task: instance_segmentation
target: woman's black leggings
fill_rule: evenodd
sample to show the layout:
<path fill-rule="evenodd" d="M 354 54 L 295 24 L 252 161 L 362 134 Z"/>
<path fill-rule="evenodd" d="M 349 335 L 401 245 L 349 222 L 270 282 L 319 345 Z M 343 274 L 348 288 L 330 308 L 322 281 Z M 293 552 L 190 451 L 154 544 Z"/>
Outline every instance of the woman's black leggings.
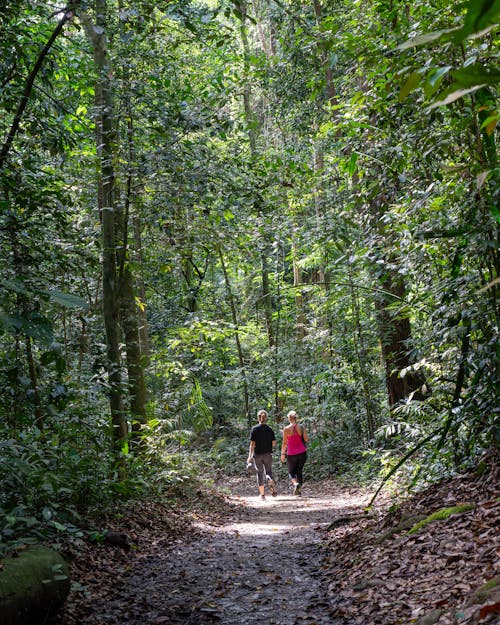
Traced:
<path fill-rule="evenodd" d="M 307 458 L 307 452 L 303 452 L 295 455 L 287 455 L 287 462 L 288 472 L 291 479 L 296 479 L 301 486 L 303 482 L 303 475 L 302 471 Z"/>

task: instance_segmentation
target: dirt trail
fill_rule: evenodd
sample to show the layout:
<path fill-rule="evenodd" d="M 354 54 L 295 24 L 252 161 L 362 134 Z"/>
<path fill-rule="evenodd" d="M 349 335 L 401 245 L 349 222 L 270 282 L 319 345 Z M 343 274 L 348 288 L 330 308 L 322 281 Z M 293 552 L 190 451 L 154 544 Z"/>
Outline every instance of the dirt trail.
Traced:
<path fill-rule="evenodd" d="M 101 625 L 116 623 L 132 625 L 193 624 L 218 623 L 222 625 L 282 624 L 291 625 L 310 624 L 325 625 L 334 623 L 326 595 L 326 584 L 322 584 L 322 542 L 326 525 L 337 515 L 352 511 L 367 502 L 359 495 L 342 492 L 331 482 L 305 485 L 302 497 L 293 497 L 282 484 L 277 497 L 268 496 L 263 502 L 257 495 L 256 487 L 250 478 L 226 481 L 223 489 L 230 489 L 235 514 L 223 524 L 217 526 L 200 523 L 198 533 L 188 541 L 180 539 L 166 550 L 165 543 L 151 544 L 147 552 L 135 554 L 128 571 L 118 580 L 116 597 L 107 595 L 105 602 L 93 602 L 93 615 L 85 620 L 86 625 Z"/>

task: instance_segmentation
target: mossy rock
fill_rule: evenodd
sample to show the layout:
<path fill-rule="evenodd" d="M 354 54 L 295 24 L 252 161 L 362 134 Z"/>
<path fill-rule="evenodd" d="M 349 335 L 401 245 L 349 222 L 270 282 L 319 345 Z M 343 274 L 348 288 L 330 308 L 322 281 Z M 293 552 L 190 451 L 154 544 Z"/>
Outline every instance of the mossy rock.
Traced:
<path fill-rule="evenodd" d="M 414 534 L 421 530 L 424 527 L 431 523 L 448 519 L 450 516 L 460 514 L 474 509 L 475 505 L 471 503 L 466 503 L 455 506 L 443 508 L 426 517 L 414 525 L 408 532 L 408 534 Z"/>
<path fill-rule="evenodd" d="M 65 560 L 58 552 L 43 546 L 29 547 L 17 556 L 4 559 L 0 563 L 0 612 L 2 625 L 38 625 L 44 622 L 47 616 L 57 610 L 65 600 L 70 590 L 69 567 Z"/>

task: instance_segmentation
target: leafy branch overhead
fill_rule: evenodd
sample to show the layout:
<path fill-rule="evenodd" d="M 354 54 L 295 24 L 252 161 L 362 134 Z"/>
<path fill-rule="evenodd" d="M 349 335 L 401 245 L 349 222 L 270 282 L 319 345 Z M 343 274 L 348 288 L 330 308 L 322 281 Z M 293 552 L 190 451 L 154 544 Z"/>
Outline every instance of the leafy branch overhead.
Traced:
<path fill-rule="evenodd" d="M 432 56 L 431 62 L 427 61 L 425 65 L 412 71 L 407 78 L 399 93 L 399 99 L 403 100 L 418 87 L 422 87 L 430 109 L 449 104 L 478 90 L 498 87 L 500 80 L 500 72 L 498 68 L 498 49 L 497 43 L 500 12 L 500 2 L 496 0 L 469 0 L 466 6 L 466 12 L 462 19 L 462 25 L 447 28 L 414 36 L 400 45 L 398 50 L 405 51 L 421 46 L 426 46 Z M 446 64 L 446 59 L 455 56 L 451 53 L 457 45 L 461 51 L 460 58 L 461 67 Z M 484 126 L 490 135 L 498 120 L 498 110 Z M 435 64 L 441 56 L 444 63 Z"/>

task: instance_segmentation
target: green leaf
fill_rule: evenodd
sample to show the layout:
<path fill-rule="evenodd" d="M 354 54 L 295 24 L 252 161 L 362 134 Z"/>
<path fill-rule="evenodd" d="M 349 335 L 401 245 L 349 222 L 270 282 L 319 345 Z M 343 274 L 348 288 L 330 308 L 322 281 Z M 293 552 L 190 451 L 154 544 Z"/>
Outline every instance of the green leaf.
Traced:
<path fill-rule="evenodd" d="M 358 158 L 358 154 L 355 152 L 353 152 L 347 166 L 348 173 L 349 173 L 352 177 L 356 170 L 356 165 Z"/>
<path fill-rule="evenodd" d="M 37 312 L 30 313 L 25 319 L 22 330 L 28 336 L 36 340 L 46 344 L 51 344 L 54 337 L 52 323 L 45 317 Z"/>
<path fill-rule="evenodd" d="M 454 38 L 454 43 L 460 43 L 470 35 L 481 33 L 487 30 L 498 22 L 500 13 L 500 0 L 469 0 L 464 25 L 458 32 Z"/>
<path fill-rule="evenodd" d="M 22 295 L 27 295 L 30 293 L 26 288 L 23 282 L 16 280 L 2 280 L 0 283 L 6 289 Z"/>
<path fill-rule="evenodd" d="M 194 24 L 192 24 L 189 20 L 185 20 L 184 25 L 189 31 L 196 35 L 198 35 L 198 31 Z"/>
<path fill-rule="evenodd" d="M 496 71 L 490 70 L 479 63 L 476 63 L 453 71 L 452 76 L 455 82 L 462 87 L 467 88 L 479 85 L 495 85 L 500 83 L 500 71 Z"/>
<path fill-rule="evenodd" d="M 476 181 L 477 189 L 480 190 L 484 185 L 484 184 L 488 177 L 491 172 L 490 173 L 490 170 L 482 172 L 476 176 Z"/>
<path fill-rule="evenodd" d="M 399 101 L 403 101 L 408 95 L 412 91 L 417 88 L 420 83 L 422 79 L 422 73 L 420 69 L 416 71 L 412 72 L 401 89 L 399 95 Z"/>
<path fill-rule="evenodd" d="M 437 40 L 441 38 L 445 38 L 449 35 L 457 30 L 457 28 L 452 28 L 448 29 L 444 29 L 423 34 L 410 39 L 399 45 L 397 49 L 404 50 L 410 48 L 415 47 L 429 43 Z"/>
<path fill-rule="evenodd" d="M 488 135 L 492 134 L 500 118 L 498 114 L 496 114 L 486 118 L 482 123 L 480 128 L 483 130 L 485 129 Z"/>
<path fill-rule="evenodd" d="M 49 293 L 50 300 L 55 303 L 59 304 L 66 308 L 75 309 L 79 308 L 82 309 L 88 309 L 88 304 L 84 299 L 74 295 L 56 290 L 51 290 Z"/>
<path fill-rule="evenodd" d="M 431 104 L 429 108 L 431 109 L 436 108 L 439 106 L 446 105 L 451 103 L 458 99 L 476 91 L 487 85 L 482 84 L 466 89 L 456 89 L 452 91 L 448 92 L 444 99 L 437 101 Z"/>
<path fill-rule="evenodd" d="M 493 217 L 494 217 L 498 224 L 500 224 L 500 208 L 497 206 L 492 206 L 491 209 L 491 213 Z"/>
<path fill-rule="evenodd" d="M 7 315 L 0 313 L 0 327 L 4 331 L 14 333 L 20 331 L 23 325 L 24 319 L 21 315 Z"/>
<path fill-rule="evenodd" d="M 424 92 L 427 98 L 431 97 L 435 91 L 439 88 L 443 78 L 452 68 L 451 66 L 447 66 L 438 68 L 429 75 L 426 80 L 424 86 Z"/>
<path fill-rule="evenodd" d="M 45 352 L 40 356 L 40 363 L 45 366 L 56 360 L 58 354 L 55 350 L 50 350 Z"/>
<path fill-rule="evenodd" d="M 45 507 L 42 512 L 42 515 L 45 521 L 49 521 L 52 517 L 52 511 L 47 507 Z"/>
<path fill-rule="evenodd" d="M 431 86 L 435 86 L 442 78 L 453 67 L 449 66 L 444 66 L 446 67 L 441 67 L 436 70 L 428 79 Z"/>
<path fill-rule="evenodd" d="M 59 354 L 56 359 L 56 370 L 59 375 L 61 375 L 65 373 L 67 368 L 66 360 L 61 356 Z"/>
<path fill-rule="evenodd" d="M 51 322 L 44 316 L 37 312 L 32 312 L 27 315 L 6 315 L 0 314 L 0 328 L 7 332 L 14 334 L 20 333 L 30 337 L 47 345 L 51 344 L 53 340 L 53 328 Z"/>

